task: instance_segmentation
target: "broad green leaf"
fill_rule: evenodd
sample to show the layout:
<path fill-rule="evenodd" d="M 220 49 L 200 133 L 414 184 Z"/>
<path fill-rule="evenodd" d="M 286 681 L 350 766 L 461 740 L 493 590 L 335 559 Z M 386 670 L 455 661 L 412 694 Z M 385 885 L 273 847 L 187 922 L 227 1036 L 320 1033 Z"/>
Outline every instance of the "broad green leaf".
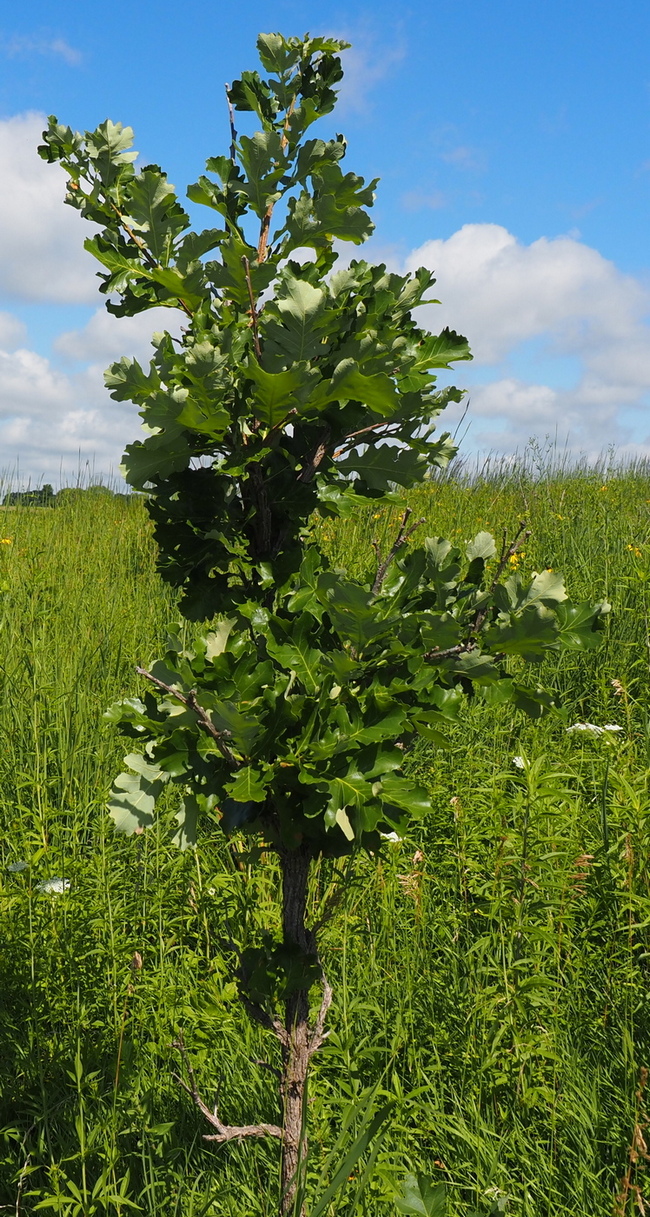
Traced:
<path fill-rule="evenodd" d="M 293 369 L 276 373 L 267 372 L 252 359 L 248 364 L 247 374 L 254 383 L 253 398 L 253 412 L 267 427 L 272 428 L 284 420 L 289 413 L 299 407 L 300 403 L 294 394 L 308 383 L 308 377 L 306 368 Z"/>
<path fill-rule="evenodd" d="M 372 788 L 369 782 L 354 771 L 344 776 L 336 778 L 326 783 L 330 795 L 325 814 L 325 823 L 327 827 L 332 827 L 337 823 L 348 840 L 353 840 L 355 834 L 346 812 L 347 807 L 355 808 L 359 811 L 372 795 Z"/>
<path fill-rule="evenodd" d="M 385 373 L 367 374 L 362 373 L 352 358 L 346 358 L 340 362 L 330 380 L 321 382 L 312 392 L 305 405 L 311 408 L 322 409 L 330 402 L 345 400 L 353 400 L 361 402 L 374 412 L 384 417 L 388 417 L 396 412 L 400 404 L 396 388 L 390 378 Z"/>
<path fill-rule="evenodd" d="M 195 848 L 197 841 L 197 826 L 200 807 L 194 795 L 190 793 L 185 793 L 180 808 L 175 818 L 179 826 L 171 841 L 183 851 L 189 848 Z"/>
<path fill-rule="evenodd" d="M 491 534 L 483 530 L 477 534 L 471 542 L 467 545 L 466 552 L 466 556 L 470 561 L 476 558 L 480 558 L 487 561 L 494 557 L 496 553 L 496 546 L 495 541 Z"/>
<path fill-rule="evenodd" d="M 401 1195 L 396 1199 L 396 1205 L 400 1213 L 404 1214 L 408 1217 L 444 1217 L 446 1210 L 446 1191 L 444 1182 L 435 1184 L 427 1177 L 421 1174 L 407 1174 L 403 1182 Z"/>
<path fill-rule="evenodd" d="M 567 595 L 562 574 L 551 569 L 547 569 L 535 575 L 526 593 L 526 602 L 531 603 L 537 600 L 548 601 L 554 604 L 567 600 Z"/>
<path fill-rule="evenodd" d="M 156 166 L 149 166 L 134 177 L 129 187 L 127 207 L 134 228 L 143 234 L 147 246 L 155 260 L 166 266 L 172 251 L 174 239 L 189 226 L 189 217 L 178 203 L 174 189 L 168 182 L 166 177 Z"/>
<path fill-rule="evenodd" d="M 229 700 L 222 700 L 214 703 L 210 710 L 210 715 L 216 727 L 231 737 L 237 746 L 246 754 L 250 753 L 254 743 L 261 730 L 261 725 L 257 718 L 240 713 L 235 703 Z"/>
<path fill-rule="evenodd" d="M 327 298 L 324 289 L 315 286 L 286 272 L 278 296 L 266 306 L 262 315 L 261 327 L 264 339 L 264 355 L 266 360 L 273 356 L 280 357 L 283 361 L 297 363 L 311 360 L 323 354 L 322 333 L 318 323 L 325 309 Z"/>
<path fill-rule="evenodd" d="M 391 775 L 382 779 L 380 797 L 384 801 L 392 804 L 408 812 L 413 816 L 418 818 L 431 811 L 431 802 L 426 790 L 407 779 Z"/>
<path fill-rule="evenodd" d="M 383 491 L 395 484 L 408 488 L 424 480 L 429 471 L 429 464 L 427 455 L 406 447 L 384 444 L 380 446 L 371 446 L 362 454 L 352 454 L 339 463 L 339 469 L 343 474 L 357 473 L 363 482 L 373 489 Z"/>
<path fill-rule="evenodd" d="M 207 435 L 221 438 L 227 430 L 231 422 L 230 414 L 224 408 L 218 408 L 208 412 L 204 411 L 201 407 L 193 398 L 189 397 L 176 419 L 177 423 L 184 427 Z"/>
<path fill-rule="evenodd" d="M 138 361 L 124 357 L 118 362 L 113 363 L 104 375 L 104 382 L 113 400 L 120 401 L 128 400 L 139 404 L 146 401 L 152 393 L 160 388 L 160 378 L 156 369 L 152 366 L 149 373 L 145 373 Z"/>
<path fill-rule="evenodd" d="M 602 640 L 600 632 L 603 626 L 603 618 L 609 611 L 610 607 L 607 603 L 592 604 L 588 603 L 572 604 L 565 602 L 557 606 L 556 613 L 559 626 L 558 641 L 561 647 L 574 650 L 589 650 L 597 648 Z"/>
<path fill-rule="evenodd" d="M 260 33 L 257 39 L 257 47 L 261 63 L 265 70 L 280 75 L 289 70 L 297 61 L 300 55 L 300 50 L 289 45 L 287 41 L 282 35 L 276 33 L 264 34 Z"/>
<path fill-rule="evenodd" d="M 312 694 L 318 690 L 322 681 L 322 652 L 313 646 L 311 636 L 314 624 L 313 619 L 305 614 L 300 617 L 289 635 L 268 635 L 266 643 L 268 653 L 284 667 L 295 672 L 307 693 Z M 277 641 L 281 637 L 287 641 Z"/>
<path fill-rule="evenodd" d="M 205 639 L 206 645 L 205 653 L 207 661 L 211 661 L 223 653 L 227 646 L 229 638 L 237 622 L 236 618 L 226 618 L 218 623 L 213 631 L 207 634 Z"/>
<path fill-rule="evenodd" d="M 187 467 L 193 455 L 193 450 L 185 437 L 181 438 L 164 433 L 150 436 L 143 442 L 139 441 L 127 445 L 120 469 L 131 486 L 141 490 L 147 489 L 149 483 L 157 479 L 166 477 Z"/>
<path fill-rule="evenodd" d="M 548 649 L 557 647 L 559 628 L 557 614 L 540 602 L 527 604 L 519 613 L 511 613 L 508 619 L 499 621 L 483 634 L 483 644 L 491 650 L 506 654 L 518 654 L 533 662 L 540 660 Z"/>
<path fill-rule="evenodd" d="M 149 781 L 140 774 L 121 773 L 115 780 L 109 797 L 108 806 L 109 813 L 114 822 L 116 830 L 129 835 L 142 831 L 153 823 L 155 803 L 163 785 L 163 781 Z"/>
<path fill-rule="evenodd" d="M 234 781 L 226 783 L 225 788 L 231 799 L 240 803 L 257 802 L 264 802 L 267 797 L 267 791 L 263 783 L 261 773 L 250 766 L 245 766 L 239 770 Z"/>

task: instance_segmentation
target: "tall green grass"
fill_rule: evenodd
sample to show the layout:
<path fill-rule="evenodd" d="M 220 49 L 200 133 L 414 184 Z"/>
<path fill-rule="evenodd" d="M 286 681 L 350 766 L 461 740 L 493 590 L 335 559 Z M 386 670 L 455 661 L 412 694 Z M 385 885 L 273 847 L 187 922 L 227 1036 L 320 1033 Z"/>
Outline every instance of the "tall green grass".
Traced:
<path fill-rule="evenodd" d="M 545 662 L 541 677 L 561 691 L 567 714 L 537 724 L 472 703 L 443 752 L 419 745 L 408 761 L 431 790 L 434 812 L 406 842 L 386 845 L 381 860 L 357 859 L 344 900 L 324 933 L 324 956 L 335 989 L 330 1038 L 319 1059 L 312 1088 L 310 1196 L 337 1172 L 326 1156 L 344 1128 L 336 1154 L 343 1160 L 368 1110 L 394 1099 L 367 1180 L 362 1157 L 327 1210 L 328 1217 L 395 1215 L 395 1194 L 406 1170 L 447 1181 L 449 1216 L 506 1212 L 521 1217 L 570 1217 L 633 1212 L 643 1175 L 639 1136 L 646 1120 L 641 1070 L 650 1065 L 650 734 L 648 728 L 650 476 L 645 469 L 543 470 L 532 463 L 439 481 L 407 496 L 422 532 L 464 541 L 479 529 L 531 527 L 523 565 L 564 569 L 574 597 L 606 597 L 614 606 L 603 645 L 597 653 Z M 180 854 L 169 845 L 164 825 L 130 841 L 115 836 L 102 808 L 124 748 L 100 716 L 115 697 L 142 691 L 133 668 L 157 655 L 175 604 L 155 573 L 155 555 L 142 502 L 96 494 L 50 509 L 0 510 L 0 655 L 0 1202 L 9 1212 L 259 1217 L 277 1211 L 277 1148 L 263 1143 L 215 1149 L 201 1141 L 202 1124 L 172 1076 L 181 1066 L 172 1043 L 181 1031 L 205 1094 L 219 1093 L 222 1111 L 231 1121 L 276 1120 L 274 1080 L 260 1060 L 273 1064 L 275 1048 L 238 1008 L 226 942 L 240 923 L 251 938 L 271 914 L 278 883 L 273 863 L 255 870 L 207 831 L 196 852 Z M 316 524 L 333 561 L 358 575 L 372 566 L 372 540 L 387 549 L 402 509 L 396 505 L 338 525 Z M 564 729 L 575 721 L 620 725 L 624 731 L 596 738 Z M 325 862 L 313 893 L 315 904 L 339 878 Z M 70 885 L 50 895 L 37 886 L 50 878 Z"/>

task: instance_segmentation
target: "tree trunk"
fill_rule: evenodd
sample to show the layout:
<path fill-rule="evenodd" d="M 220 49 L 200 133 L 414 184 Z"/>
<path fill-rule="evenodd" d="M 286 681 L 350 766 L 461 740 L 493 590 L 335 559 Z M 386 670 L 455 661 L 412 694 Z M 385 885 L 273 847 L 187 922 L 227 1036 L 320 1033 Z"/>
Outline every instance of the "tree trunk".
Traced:
<path fill-rule="evenodd" d="M 280 1210 L 281 1217 L 289 1217 L 293 1212 L 300 1172 L 306 1159 L 307 1143 L 305 1128 L 306 1085 L 310 1056 L 309 1001 L 307 989 L 299 989 L 290 995 L 285 1006 L 285 1026 L 288 1037 L 283 1049 L 282 1091 L 283 1113 L 283 1134 L 281 1172 L 282 1196 Z M 283 940 L 286 946 L 296 947 L 306 955 L 315 953 L 315 937 L 305 926 L 307 891 L 311 854 L 308 850 L 301 848 L 293 851 L 284 850 L 280 855 L 283 887 Z"/>

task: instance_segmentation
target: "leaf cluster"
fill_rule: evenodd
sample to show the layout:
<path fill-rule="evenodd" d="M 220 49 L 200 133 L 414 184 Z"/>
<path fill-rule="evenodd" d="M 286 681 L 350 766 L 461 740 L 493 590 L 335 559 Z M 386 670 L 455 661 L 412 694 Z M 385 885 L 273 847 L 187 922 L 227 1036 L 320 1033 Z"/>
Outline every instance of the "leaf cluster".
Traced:
<path fill-rule="evenodd" d="M 315 854 L 379 847 L 381 832 L 401 832 L 428 808 L 427 794 L 403 773 L 404 750 L 419 735 L 442 747 L 444 723 L 456 716 L 463 696 L 477 688 L 494 705 L 508 701 L 536 716 L 555 704 L 550 694 L 514 679 L 505 666 L 509 655 L 535 663 L 550 649 L 592 646 L 604 606 L 570 606 L 558 575 L 545 571 L 525 583 L 517 573 L 502 581 L 505 562 L 487 576 L 496 551 L 492 537 L 480 533 L 464 554 L 439 537 L 402 558 L 404 535 L 365 584 L 329 567 L 309 536 L 311 513 L 338 516 L 416 485 L 455 452 L 448 435 L 433 438 L 437 415 L 460 391 L 436 388 L 436 371 L 471 357 L 466 340 L 447 328 L 434 336 L 419 326 L 413 311 L 429 301 L 434 278 L 425 267 L 403 276 L 358 259 L 337 270 L 337 244 L 368 239 L 375 184 L 342 169 L 346 140 L 307 134 L 334 106 L 344 42 L 266 34 L 257 40 L 264 77 L 248 71 L 228 88 L 232 141 L 229 156 L 212 156 L 187 197 L 217 215 L 217 226 L 193 232 L 188 215 L 159 166 L 136 167 L 132 130 L 108 121 L 81 136 L 51 117 L 40 153 L 69 173 L 68 202 L 101 229 L 85 245 L 102 265 L 101 288 L 111 312 L 127 316 L 164 304 L 186 321 L 180 339 L 157 333 L 149 367 L 125 358 L 111 366 L 105 379 L 112 398 L 139 406 L 146 437 L 127 447 L 123 470 L 132 487 L 147 493 L 164 578 L 182 591 L 181 612 L 190 619 L 220 619 L 191 651 L 172 636 L 165 658 L 149 674 L 154 691 L 115 707 L 110 718 L 139 743 L 110 796 L 116 826 L 130 832 L 151 822 L 157 798 L 170 781 L 182 787 L 178 841 L 193 844 L 198 816 L 216 817 L 225 831 L 254 830 L 280 850 L 308 843 Z M 253 115 L 260 129 L 237 136 L 235 115 Z"/>
<path fill-rule="evenodd" d="M 196 619 L 229 612 L 238 598 L 263 597 L 264 589 L 300 566 L 302 529 L 315 508 L 336 516 L 397 486 L 409 487 L 446 462 L 454 450 L 447 435 L 432 441 L 435 417 L 460 392 L 435 388 L 435 371 L 470 356 L 466 340 L 447 330 L 434 337 L 417 326 L 411 311 L 426 300 L 434 279 L 427 269 L 401 276 L 359 260 L 336 272 L 334 242 L 360 243 L 370 235 L 374 185 L 341 169 L 345 140 L 303 139 L 309 125 L 332 108 L 343 45 L 332 40 L 261 35 L 258 46 L 264 67 L 278 74 L 268 82 L 248 72 L 228 90 L 233 110 L 255 111 L 263 130 L 235 140 L 229 157 L 210 157 L 206 174 L 187 190 L 190 199 L 219 213 L 221 227 L 195 232 L 164 173 L 155 165 L 135 171 L 131 129 L 108 121 L 82 136 L 51 118 L 40 152 L 49 161 L 61 161 L 70 178 L 66 201 L 103 229 L 84 244 L 106 269 L 100 276 L 109 311 L 128 316 L 159 304 L 182 310 L 189 322 L 179 343 L 167 334 L 154 335 L 154 355 L 147 370 L 126 357 L 112 366 L 105 379 L 113 400 L 134 402 L 140 410 L 148 437 L 127 447 L 123 469 L 133 488 L 150 491 L 163 577 L 184 590 L 183 613 Z M 277 230 L 270 229 L 282 203 Z M 255 236 L 246 228 L 253 216 Z"/>
<path fill-rule="evenodd" d="M 514 654 L 534 662 L 551 649 L 586 649 L 596 644 L 605 605 L 568 606 L 562 580 L 548 570 L 525 581 L 517 572 L 502 582 L 488 583 L 487 565 L 495 544 L 484 532 L 462 553 L 441 539 L 434 539 L 391 564 L 379 591 L 330 567 L 315 547 L 307 548 L 299 572 L 274 592 L 271 609 L 250 600 L 188 650 L 171 634 L 165 659 L 151 668 L 151 679 L 167 696 L 123 700 L 108 715 L 145 748 L 124 758 L 130 770 L 117 779 L 111 797 L 111 812 L 118 828 L 131 833 L 151 823 L 155 801 L 166 782 L 177 782 L 185 793 L 178 817 L 180 843 L 193 844 L 199 811 L 216 818 L 227 835 L 240 830 L 259 833 L 272 848 L 291 849 L 308 843 L 312 852 L 338 856 L 359 845 L 374 851 L 381 846 L 381 833 L 402 833 L 430 808 L 427 792 L 403 773 L 404 753 L 418 736 L 446 748 L 445 727 L 457 720 L 465 694 L 476 692 L 494 706 L 509 703 L 536 717 L 556 705 L 548 691 L 508 675 L 506 657 Z M 198 717 L 190 699 L 198 688 L 204 718 Z"/>

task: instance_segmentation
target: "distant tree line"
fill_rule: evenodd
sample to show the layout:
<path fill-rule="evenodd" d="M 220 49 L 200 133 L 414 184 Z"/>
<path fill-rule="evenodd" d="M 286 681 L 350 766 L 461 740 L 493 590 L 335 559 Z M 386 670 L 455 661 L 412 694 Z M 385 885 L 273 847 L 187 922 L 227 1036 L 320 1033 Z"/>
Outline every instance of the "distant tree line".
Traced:
<path fill-rule="evenodd" d="M 115 492 L 105 485 L 100 484 L 92 485 L 86 488 L 78 487 L 64 487 L 57 494 L 50 483 L 46 483 L 35 489 L 6 492 L 1 502 L 3 507 L 15 507 L 20 506 L 51 507 L 68 503 L 89 496 L 101 496 L 113 498 L 127 498 L 126 494 Z"/>

